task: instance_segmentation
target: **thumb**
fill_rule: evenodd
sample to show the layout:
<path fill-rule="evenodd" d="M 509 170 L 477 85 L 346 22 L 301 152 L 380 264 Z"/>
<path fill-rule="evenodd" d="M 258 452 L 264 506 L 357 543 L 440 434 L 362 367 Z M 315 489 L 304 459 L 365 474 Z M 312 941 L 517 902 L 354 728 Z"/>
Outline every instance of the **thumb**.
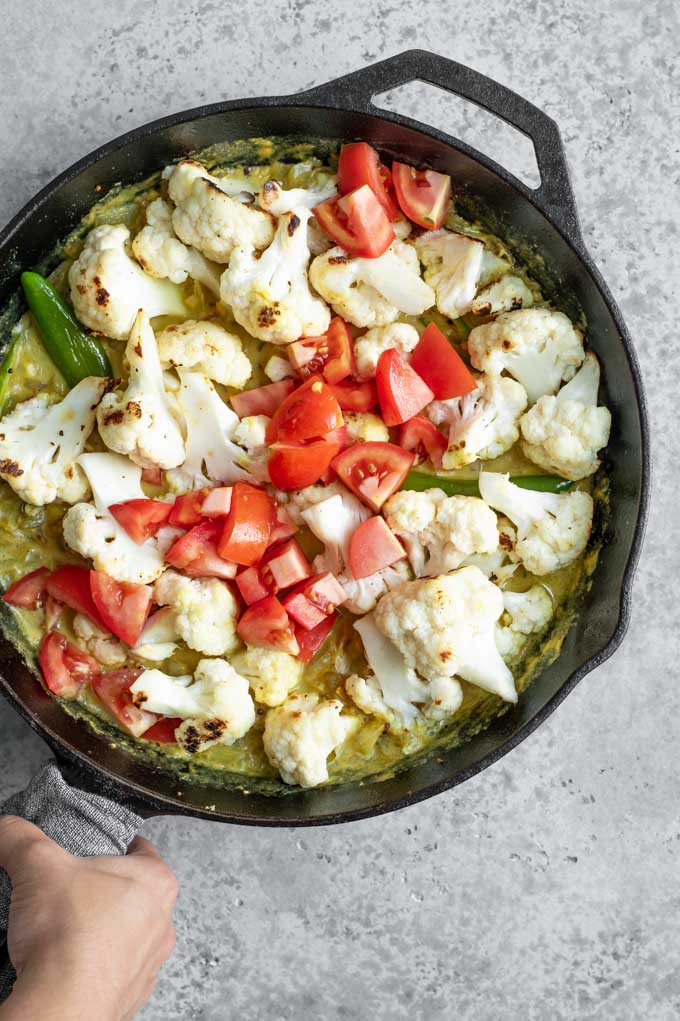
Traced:
<path fill-rule="evenodd" d="M 28 852 L 39 845 L 55 848 L 59 847 L 36 826 L 23 818 L 9 815 L 0 817 L 0 868 L 4 868 L 12 880 L 21 867 L 25 866 Z"/>

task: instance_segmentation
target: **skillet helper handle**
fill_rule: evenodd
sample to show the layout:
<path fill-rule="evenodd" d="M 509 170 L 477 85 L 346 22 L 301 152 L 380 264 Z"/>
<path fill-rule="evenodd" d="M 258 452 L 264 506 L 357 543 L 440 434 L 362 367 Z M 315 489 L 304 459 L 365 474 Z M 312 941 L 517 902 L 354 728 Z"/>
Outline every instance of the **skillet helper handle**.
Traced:
<path fill-rule="evenodd" d="M 312 105 L 348 107 L 369 115 L 384 116 L 384 111 L 374 105 L 373 96 L 413 81 L 424 81 L 470 101 L 505 121 L 530 138 L 533 144 L 541 180 L 540 188 L 532 189 L 515 179 L 515 183 L 548 215 L 575 246 L 583 248 L 583 241 L 563 143 L 556 123 L 543 111 L 505 86 L 466 66 L 445 57 L 414 48 L 302 93 L 304 100 Z"/>

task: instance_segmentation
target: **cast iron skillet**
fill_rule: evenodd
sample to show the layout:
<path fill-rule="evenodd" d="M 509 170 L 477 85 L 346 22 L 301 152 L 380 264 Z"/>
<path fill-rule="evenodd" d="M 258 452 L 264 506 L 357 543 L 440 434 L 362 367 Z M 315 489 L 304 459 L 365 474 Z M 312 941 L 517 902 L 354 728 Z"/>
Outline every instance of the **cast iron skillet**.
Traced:
<path fill-rule="evenodd" d="M 556 273 L 561 288 L 574 294 L 588 318 L 591 340 L 602 363 L 614 426 L 609 449 L 612 515 L 607 542 L 577 623 L 570 631 L 558 660 L 541 674 L 521 697 L 519 704 L 462 747 L 427 760 L 389 781 L 352 784 L 273 797 L 202 786 L 158 771 L 130 757 L 68 716 L 43 691 L 14 648 L 4 638 L 0 644 L 3 694 L 55 751 L 80 786 L 115 798 L 147 814 L 178 813 L 236 823 L 286 826 L 336 823 L 375 815 L 423 800 L 464 781 L 506 754 L 545 720 L 582 677 L 605 661 L 616 650 L 628 626 L 632 577 L 642 541 L 649 490 L 648 426 L 639 367 L 622 317 L 584 246 L 559 131 L 547 115 L 503 86 L 449 59 L 414 49 L 299 95 L 220 103 L 167 117 L 125 134 L 76 163 L 31 200 L 0 235 L 0 308 L 17 290 L 19 272 L 30 267 L 72 229 L 96 200 L 117 182 L 139 180 L 178 157 L 217 142 L 257 136 L 308 136 L 369 140 L 385 152 L 450 173 L 456 182 L 497 212 L 506 233 L 532 244 Z M 533 140 L 541 177 L 541 186 L 534 191 L 489 159 L 453 137 L 373 105 L 372 96 L 412 80 L 426 81 L 467 99 L 505 119 Z"/>

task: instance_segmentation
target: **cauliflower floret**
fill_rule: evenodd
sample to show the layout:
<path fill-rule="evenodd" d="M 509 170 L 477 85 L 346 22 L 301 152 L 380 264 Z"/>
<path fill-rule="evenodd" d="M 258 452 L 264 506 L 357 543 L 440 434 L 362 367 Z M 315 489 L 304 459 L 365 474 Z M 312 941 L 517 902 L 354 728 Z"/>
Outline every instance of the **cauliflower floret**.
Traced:
<path fill-rule="evenodd" d="M 436 721 L 442 721 L 449 718 L 461 707 L 464 697 L 462 686 L 455 678 L 442 676 L 431 679 L 429 686 L 429 703 L 425 710 L 425 716 Z"/>
<path fill-rule="evenodd" d="M 416 577 L 433 576 L 455 570 L 469 555 L 494 553 L 500 545 L 496 514 L 479 498 L 467 496 L 448 496 L 440 489 L 434 488 L 422 492 L 402 491 L 395 493 L 385 504 L 385 517 L 390 529 L 403 541 Z"/>
<path fill-rule="evenodd" d="M 542 468 L 571 480 L 580 480 L 594 473 L 600 465 L 597 452 L 608 444 L 612 416 L 607 408 L 597 406 L 600 372 L 599 364 L 594 354 L 588 353 L 578 373 L 554 396 L 545 394 L 520 420 L 522 435 L 522 449 L 527 457 Z"/>
<path fill-rule="evenodd" d="M 442 466 L 448 470 L 459 468 L 478 460 L 491 460 L 503 454 L 513 446 L 519 437 L 519 420 L 528 403 L 526 391 L 522 385 L 509 377 L 481 375 L 476 377 L 477 389 L 461 397 L 432 402 L 424 412 L 436 426 L 448 431 L 448 447 L 442 458 Z"/>
<path fill-rule="evenodd" d="M 238 445 L 244 447 L 248 455 L 251 472 L 259 478 L 266 480 L 268 476 L 267 466 L 270 450 L 266 440 L 266 430 L 271 419 L 264 415 L 245 416 L 234 431 L 233 438 Z"/>
<path fill-rule="evenodd" d="M 236 672 L 229 663 L 221 659 L 203 659 L 198 662 L 193 679 L 189 676 L 173 677 L 154 669 L 144 671 L 130 687 L 134 703 L 145 710 L 183 719 L 182 723 L 175 732 L 177 743 L 188 752 L 192 754 L 216 745 L 230 746 L 245 735 L 255 722 L 255 707 L 249 692 L 248 681 Z"/>
<path fill-rule="evenodd" d="M 340 716 L 344 705 L 338 700 L 319 701 L 317 694 L 293 694 L 284 704 L 269 710 L 266 717 L 263 738 L 264 750 L 271 764 L 278 770 L 284 782 L 288 784 L 298 784 L 304 787 L 313 787 L 328 780 L 327 758 L 345 741 L 351 727 L 350 719 Z"/>
<path fill-rule="evenodd" d="M 518 309 L 531 307 L 534 302 L 534 296 L 530 289 L 520 277 L 508 274 L 500 280 L 486 287 L 479 291 L 471 304 L 472 313 L 483 316 L 488 315 L 495 315 L 502 312 L 508 312 Z"/>
<path fill-rule="evenodd" d="M 130 372 L 127 388 L 121 393 L 106 393 L 97 410 L 97 421 L 101 438 L 109 449 L 129 457 L 143 468 L 173 468 L 182 463 L 185 453 L 181 429 L 170 408 L 170 402 L 165 391 L 163 374 L 155 336 L 146 313 L 140 310 L 135 320 L 126 349 Z"/>
<path fill-rule="evenodd" d="M 87 327 L 113 339 L 123 340 L 128 337 L 139 310 L 143 309 L 150 318 L 161 315 L 184 317 L 188 314 L 179 288 L 169 280 L 160 280 L 150 276 L 127 254 L 126 247 L 130 237 L 129 229 L 122 225 L 104 225 L 95 228 L 88 233 L 82 253 L 70 268 L 68 276 L 72 303 L 77 316 Z"/>
<path fill-rule="evenodd" d="M 491 322 L 474 328 L 468 338 L 468 349 L 473 367 L 492 375 L 499 375 L 505 370 L 523 385 L 528 395 L 529 403 L 533 404 L 542 396 L 556 391 L 561 381 L 571 379 L 584 359 L 582 337 L 564 313 L 544 308 L 532 308 L 503 313 Z"/>
<path fill-rule="evenodd" d="M 293 212 L 304 210 L 310 211 L 323 202 L 337 195 L 337 181 L 334 176 L 331 176 L 310 188 L 301 188 L 283 189 L 279 182 L 272 180 L 266 181 L 259 193 L 258 198 L 261 208 L 277 217 Z"/>
<path fill-rule="evenodd" d="M 340 495 L 342 499 L 355 509 L 356 513 L 365 513 L 358 509 L 365 507 L 336 477 L 329 485 L 315 484 L 296 491 L 286 491 L 274 490 L 277 502 L 284 505 L 292 520 L 299 527 L 306 523 L 302 513 L 309 508 L 328 499 L 332 496 Z M 365 517 L 358 520 L 364 520 Z"/>
<path fill-rule="evenodd" d="M 525 592 L 503 591 L 504 612 L 496 629 L 496 643 L 503 658 L 508 662 L 517 659 L 525 649 L 529 636 L 543 631 L 553 616 L 553 602 L 547 589 L 541 585 L 535 585 Z"/>
<path fill-rule="evenodd" d="M 250 361 L 243 351 L 241 340 L 216 322 L 188 320 L 179 325 L 171 325 L 157 335 L 158 354 L 165 369 L 169 366 L 202 372 L 212 380 L 226 386 L 242 388 L 250 377 L 252 370 Z"/>
<path fill-rule="evenodd" d="M 538 576 L 548 574 L 565 566 L 581 555 L 587 545 L 591 530 L 594 508 L 593 500 L 590 494 L 578 490 L 560 494 L 529 491 L 511 483 L 507 474 L 481 472 L 479 479 L 481 497 L 491 506 L 508 516 L 517 528 L 516 554 L 520 557 L 527 571 Z"/>
<path fill-rule="evenodd" d="M 517 697 L 512 674 L 502 659 L 495 642 L 495 626 L 503 611 L 503 596 L 500 589 L 489 581 L 477 567 L 467 566 L 447 575 L 432 579 L 411 581 L 386 594 L 380 601 L 374 613 L 376 625 L 404 656 L 408 667 L 415 669 L 426 679 L 457 676 L 514 703 Z"/>
<path fill-rule="evenodd" d="M 419 341 L 419 335 L 416 329 L 412 325 L 404 323 L 392 323 L 386 326 L 374 327 L 355 340 L 354 347 L 358 378 L 362 380 L 374 379 L 379 358 L 384 351 L 394 348 L 405 358 L 414 349 Z"/>
<path fill-rule="evenodd" d="M 176 613 L 171 607 L 167 606 L 155 611 L 147 620 L 137 641 L 130 651 L 135 658 L 155 662 L 161 662 L 170 657 L 176 649 L 179 638 L 176 626 Z"/>
<path fill-rule="evenodd" d="M 307 278 L 307 267 L 310 255 L 306 237 L 306 224 L 311 211 L 302 209 L 282 215 L 279 221 L 273 242 L 258 259 L 252 249 L 241 246 L 235 249 L 228 267 L 221 279 L 221 299 L 231 306 L 235 318 L 252 336 L 277 344 L 289 343 L 303 336 L 316 336 L 325 333 L 330 323 L 330 312 L 325 302 L 311 292 Z"/>
<path fill-rule="evenodd" d="M 296 373 L 288 359 L 274 355 L 269 358 L 264 367 L 264 374 L 273 382 L 279 382 L 288 378 L 295 378 Z"/>
<path fill-rule="evenodd" d="M 147 583 L 155 580 L 164 569 L 164 554 L 180 533 L 174 528 L 164 527 L 153 537 L 140 544 L 135 543 L 108 510 L 110 504 L 135 499 L 146 499 L 141 486 L 141 469 L 121 455 L 106 453 L 81 454 L 78 462 L 90 482 L 95 504 L 79 503 L 69 509 L 62 521 L 65 544 L 82 556 L 93 560 L 95 568 L 122 582 Z"/>
<path fill-rule="evenodd" d="M 73 630 L 75 635 L 79 640 L 80 645 L 85 647 L 90 654 L 101 664 L 108 667 L 120 667 L 126 660 L 126 652 L 121 642 L 115 639 L 109 634 L 98 627 L 84 614 L 76 613 L 73 620 Z"/>
<path fill-rule="evenodd" d="M 88 483 L 77 462 L 94 427 L 96 407 L 109 385 L 109 380 L 97 377 L 87 377 L 78 383 L 61 402 L 50 405 L 45 395 L 39 395 L 17 405 L 0 423 L 0 475 L 25 502 L 40 506 L 50 503 L 57 499 L 72 503 L 85 499 L 88 494 Z"/>
<path fill-rule="evenodd" d="M 385 253 L 377 258 L 354 258 L 337 247 L 316 257 L 310 266 L 309 277 L 312 284 L 338 315 L 358 327 L 384 326 L 395 321 L 400 312 L 411 315 L 420 315 L 435 303 L 434 291 L 421 279 L 417 253 L 411 244 L 396 239 Z"/>
<path fill-rule="evenodd" d="M 476 566 L 491 580 L 501 586 L 514 574 L 519 565 L 519 558 L 515 551 L 517 536 L 515 528 L 507 518 L 499 516 L 497 520 L 499 539 L 498 545 L 494 551 L 487 553 L 476 553 L 467 555 L 459 566 Z"/>
<path fill-rule="evenodd" d="M 178 164 L 166 168 L 163 175 L 168 180 L 168 194 L 176 206 L 172 218 L 175 232 L 182 241 L 196 248 L 207 258 L 219 263 L 228 263 L 235 247 L 239 245 L 260 250 L 270 244 L 274 233 L 273 221 L 269 214 L 244 203 L 237 197 L 243 193 L 245 183 L 239 179 L 234 185 L 228 178 L 214 178 L 198 161 L 182 160 Z"/>
<path fill-rule="evenodd" d="M 182 284 L 189 276 L 198 281 L 214 294 L 219 295 L 220 278 L 223 267 L 209 261 L 199 252 L 185 244 L 176 237 L 172 223 L 173 211 L 172 207 L 160 197 L 149 204 L 146 210 L 147 225 L 137 234 L 132 243 L 133 253 L 144 271 L 153 277 L 167 278 L 176 284 Z"/>
<path fill-rule="evenodd" d="M 169 605 L 175 612 L 175 626 L 178 634 L 193 650 L 210 655 L 221 655 L 232 652 L 239 644 L 236 628 L 238 613 L 238 605 L 227 583 L 216 578 L 192 578 L 186 577 L 173 570 L 166 570 L 158 579 L 154 587 L 154 601 L 161 606 Z"/>
<path fill-rule="evenodd" d="M 245 651 L 234 656 L 231 661 L 233 666 L 248 679 L 255 698 L 260 703 L 272 707 L 282 704 L 291 692 L 299 683 L 302 677 L 304 665 L 299 659 L 281 651 L 248 647 Z"/>
<path fill-rule="evenodd" d="M 481 240 L 447 230 L 441 229 L 423 234 L 415 242 L 417 252 L 425 268 L 425 280 L 435 291 L 437 308 L 443 314 L 453 319 L 458 318 L 470 311 L 482 267 L 484 244 Z"/>
<path fill-rule="evenodd" d="M 344 412 L 344 419 L 347 431 L 348 443 L 375 442 L 389 442 L 390 437 L 388 429 L 380 417 L 369 412 Z"/>

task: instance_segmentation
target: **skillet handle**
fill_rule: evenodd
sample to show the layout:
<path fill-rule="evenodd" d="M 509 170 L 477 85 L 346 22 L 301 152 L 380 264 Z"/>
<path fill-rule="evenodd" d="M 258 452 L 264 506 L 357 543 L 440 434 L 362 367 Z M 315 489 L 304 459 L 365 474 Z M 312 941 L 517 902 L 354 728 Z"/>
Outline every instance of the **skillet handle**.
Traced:
<path fill-rule="evenodd" d="M 375 106 L 372 100 L 375 95 L 415 80 L 429 83 L 472 102 L 504 120 L 530 138 L 533 144 L 541 180 L 539 188 L 531 189 L 517 179 L 513 180 L 556 224 L 572 243 L 582 249 L 583 241 L 563 143 L 556 123 L 543 111 L 505 86 L 466 66 L 445 57 L 414 48 L 299 94 L 311 105 L 351 108 L 365 114 L 384 116 L 384 111 Z"/>

